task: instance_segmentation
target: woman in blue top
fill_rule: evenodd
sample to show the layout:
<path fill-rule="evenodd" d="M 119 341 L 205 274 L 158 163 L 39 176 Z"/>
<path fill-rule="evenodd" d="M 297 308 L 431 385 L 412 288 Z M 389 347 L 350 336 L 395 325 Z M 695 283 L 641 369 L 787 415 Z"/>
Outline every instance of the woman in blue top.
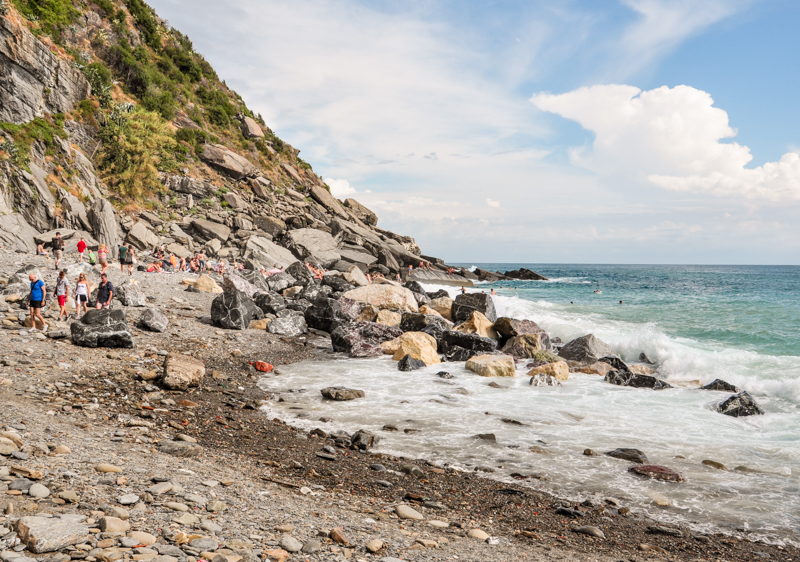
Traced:
<path fill-rule="evenodd" d="M 29 278 L 31 283 L 30 288 L 29 302 L 31 327 L 36 328 L 36 321 L 39 320 L 43 328 L 45 325 L 44 319 L 41 313 L 41 309 L 45 305 L 46 297 L 46 288 L 43 281 L 37 279 L 36 275 L 30 273 Z"/>

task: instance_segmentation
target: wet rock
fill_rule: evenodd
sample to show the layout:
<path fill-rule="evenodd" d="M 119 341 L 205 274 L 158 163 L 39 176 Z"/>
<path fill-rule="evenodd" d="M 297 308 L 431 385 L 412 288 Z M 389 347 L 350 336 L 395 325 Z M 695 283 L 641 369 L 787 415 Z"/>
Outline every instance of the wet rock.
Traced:
<path fill-rule="evenodd" d="M 335 401 L 347 401 L 365 397 L 365 393 L 363 390 L 351 389 L 339 386 L 323 388 L 321 391 L 323 397 Z"/>
<path fill-rule="evenodd" d="M 658 480 L 673 482 L 682 482 L 684 480 L 681 474 L 669 468 L 657 465 L 651 465 L 646 464 L 629 467 L 628 472 Z"/>
<path fill-rule="evenodd" d="M 351 448 L 356 450 L 367 451 L 379 442 L 379 437 L 372 433 L 364 430 L 358 430 L 351 438 Z"/>
<path fill-rule="evenodd" d="M 526 359 L 535 357 L 538 351 L 546 349 L 549 344 L 549 339 L 544 332 L 539 333 L 527 334 L 519 336 L 515 336 L 506 341 L 502 348 L 503 352 L 517 359 Z"/>
<path fill-rule="evenodd" d="M 169 325 L 169 319 L 164 313 L 159 310 L 151 308 L 144 310 L 137 320 L 136 325 L 139 329 L 161 333 L 165 332 Z"/>
<path fill-rule="evenodd" d="M 401 360 L 407 355 L 413 359 L 421 361 L 426 365 L 436 364 L 441 362 L 437 353 L 437 343 L 435 339 L 428 334 L 421 332 L 406 332 L 397 338 L 380 344 L 382 351 L 393 355 L 393 359 L 397 361 Z"/>
<path fill-rule="evenodd" d="M 605 382 L 621 386 L 625 386 L 637 388 L 649 388 L 655 390 L 668 389 L 674 387 L 662 380 L 650 375 L 643 375 L 635 374 L 629 371 L 623 371 L 615 370 L 609 372 L 604 378 Z"/>
<path fill-rule="evenodd" d="M 699 389 L 706 390 L 722 391 L 729 392 L 738 393 L 742 392 L 741 389 L 723 380 L 719 379 L 716 379 L 710 383 L 702 387 Z"/>
<path fill-rule="evenodd" d="M 505 317 L 500 317 L 495 321 L 493 326 L 499 337 L 501 347 L 505 346 L 510 339 L 522 336 L 539 334 L 535 339 L 541 345 L 540 349 L 551 350 L 550 339 L 545 332 L 536 322 L 528 320 L 521 320 Z"/>
<path fill-rule="evenodd" d="M 199 386 L 205 374 L 205 366 L 202 361 L 188 356 L 172 352 L 168 354 L 164 363 L 162 383 L 165 387 L 174 390 L 185 390 L 192 386 Z"/>
<path fill-rule="evenodd" d="M 403 371 L 411 371 L 419 369 L 426 367 L 426 363 L 422 360 L 413 358 L 410 354 L 406 354 L 399 360 L 397 366 L 398 370 Z"/>
<path fill-rule="evenodd" d="M 529 385 L 532 386 L 542 387 L 546 386 L 561 387 L 562 385 L 560 381 L 556 377 L 546 374 L 536 374 L 530 378 Z"/>
<path fill-rule="evenodd" d="M 484 293 L 466 293 L 457 295 L 452 308 L 452 315 L 453 321 L 458 323 L 463 322 L 469 319 L 473 311 L 477 311 L 481 313 L 492 322 L 497 321 L 497 316 L 491 295 Z"/>
<path fill-rule="evenodd" d="M 578 338 L 569 342 L 560 349 L 558 354 L 565 359 L 571 361 L 576 361 L 585 364 L 589 364 L 597 362 L 602 357 L 610 356 L 612 352 L 610 347 L 604 342 L 592 334 Z"/>
<path fill-rule="evenodd" d="M 612 451 L 605 453 L 608 456 L 636 463 L 647 464 L 648 460 L 645 454 L 641 450 L 630 448 L 619 448 Z"/>
<path fill-rule="evenodd" d="M 405 332 L 421 332 L 431 326 L 439 327 L 442 331 L 449 330 L 453 325 L 441 317 L 436 315 L 417 313 L 409 313 L 407 312 L 402 314 L 399 328 Z"/>
<path fill-rule="evenodd" d="M 562 361 L 558 361 L 553 363 L 549 363 L 534 368 L 528 372 L 528 375 L 534 377 L 538 375 L 543 375 L 552 377 L 560 381 L 564 381 L 569 379 L 569 368 L 566 362 Z"/>
<path fill-rule="evenodd" d="M 309 327 L 326 332 L 331 333 L 338 327 L 355 321 L 358 317 L 358 313 L 357 309 L 333 298 L 322 297 L 314 301 L 310 307 L 305 310 L 304 314 L 306 323 Z"/>
<path fill-rule="evenodd" d="M 64 514 L 51 517 L 41 516 L 22 517 L 16 524 L 16 530 L 21 541 L 32 552 L 38 554 L 58 551 L 68 546 L 84 542 L 89 540 L 90 535 L 88 526 L 84 524 L 85 516 L 79 515 L 68 515 Z"/>
<path fill-rule="evenodd" d="M 442 333 L 438 348 L 440 352 L 444 354 L 449 361 L 465 361 L 474 356 L 489 353 L 496 351 L 497 343 L 494 339 L 484 338 L 476 334 L 467 334 L 460 332 L 450 331 L 446 331 Z"/>
<path fill-rule="evenodd" d="M 482 355 L 472 357 L 465 363 L 465 368 L 479 375 L 489 377 L 512 377 L 516 376 L 515 364 L 512 357 L 505 355 Z"/>
<path fill-rule="evenodd" d="M 723 464 L 712 460 L 704 460 L 703 459 L 702 464 L 711 468 L 718 469 L 716 470 L 728 471 L 727 467 Z"/>
<path fill-rule="evenodd" d="M 607 363 L 615 370 L 626 372 L 631 372 L 631 370 L 627 364 L 618 357 L 611 355 L 603 357 L 599 358 L 599 362 Z"/>
<path fill-rule="evenodd" d="M 480 312 L 475 310 L 470 312 L 469 317 L 464 321 L 453 328 L 454 331 L 475 334 L 488 338 L 498 340 L 498 333 L 494 330 L 492 322 Z"/>
<path fill-rule="evenodd" d="M 397 338 L 402 335 L 402 331 L 398 328 L 383 325 L 372 322 L 354 322 L 338 326 L 331 334 L 331 340 L 334 351 L 345 352 L 352 357 L 376 357 L 383 354 L 380 344 Z"/>
<path fill-rule="evenodd" d="M 237 290 L 223 292 L 212 301 L 211 310 L 211 320 L 214 325 L 225 329 L 244 330 L 248 328 L 252 320 L 263 318 L 263 313 L 247 295 Z"/>
<path fill-rule="evenodd" d="M 70 327 L 73 344 L 84 347 L 93 347 L 132 348 L 136 344 L 128 328 L 126 315 L 124 311 L 119 309 L 111 309 L 109 310 L 90 310 L 77 322 L 72 323 Z"/>
<path fill-rule="evenodd" d="M 732 396 L 717 406 L 717 412 L 734 417 L 742 417 L 754 415 L 763 415 L 765 412 L 756 402 L 748 392 L 744 391 Z"/>

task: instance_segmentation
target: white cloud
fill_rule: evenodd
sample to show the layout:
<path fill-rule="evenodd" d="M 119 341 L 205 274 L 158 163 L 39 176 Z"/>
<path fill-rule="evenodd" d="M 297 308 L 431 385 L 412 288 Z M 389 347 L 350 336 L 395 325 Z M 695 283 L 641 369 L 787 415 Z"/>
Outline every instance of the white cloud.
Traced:
<path fill-rule="evenodd" d="M 498 201 L 492 200 L 491 198 L 487 198 L 486 200 L 486 204 L 490 207 L 499 208 L 500 206 L 500 202 Z"/>
<path fill-rule="evenodd" d="M 778 162 L 770 162 L 752 169 L 745 166 L 753 159 L 749 148 L 734 142 L 720 142 L 736 135 L 736 131 L 730 127 L 727 112 L 714 106 L 710 94 L 688 86 L 664 87 L 646 91 L 628 85 L 604 85 L 581 88 L 561 95 L 538 94 L 530 99 L 538 108 L 577 122 L 597 136 L 591 146 L 571 150 L 571 160 L 576 164 L 606 176 L 645 179 L 665 189 L 708 193 L 720 196 L 740 196 L 773 200 L 800 200 L 800 154 L 787 152 Z"/>
<path fill-rule="evenodd" d="M 329 178 L 325 179 L 325 183 L 330 187 L 330 191 L 333 196 L 339 199 L 345 198 L 350 195 L 357 193 L 355 189 L 350 184 L 348 180 L 344 179 L 337 179 Z"/>

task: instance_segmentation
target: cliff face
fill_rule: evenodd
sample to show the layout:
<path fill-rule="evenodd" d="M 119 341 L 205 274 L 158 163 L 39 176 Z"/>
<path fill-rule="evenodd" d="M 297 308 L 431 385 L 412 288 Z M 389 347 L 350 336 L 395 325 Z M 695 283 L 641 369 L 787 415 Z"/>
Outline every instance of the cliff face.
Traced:
<path fill-rule="evenodd" d="M 355 200 L 339 202 L 294 148 L 279 139 L 235 92 L 230 91 L 181 33 L 167 28 L 141 0 L 101 0 L 99 6 L 72 4 L 72 25 L 57 27 L 43 12 L 27 18 L 1 0 L 6 12 L 0 19 L 0 219 L 0 244 L 27 252 L 35 249 L 35 240 L 48 240 L 56 228 L 65 232 L 68 244 L 82 235 L 92 244 L 104 243 L 113 247 L 126 240 L 142 250 L 163 245 L 180 257 L 202 252 L 220 259 L 238 259 L 254 269 L 287 266 L 298 258 L 343 271 L 353 266 L 391 276 L 425 260 L 444 270 L 438 260 L 424 257 L 413 239 L 380 229 L 377 216 Z M 124 143 L 134 134 L 145 135 L 136 143 Z M 14 0 L 22 11 L 28 0 Z M 155 153 L 142 151 L 153 144 Z"/>

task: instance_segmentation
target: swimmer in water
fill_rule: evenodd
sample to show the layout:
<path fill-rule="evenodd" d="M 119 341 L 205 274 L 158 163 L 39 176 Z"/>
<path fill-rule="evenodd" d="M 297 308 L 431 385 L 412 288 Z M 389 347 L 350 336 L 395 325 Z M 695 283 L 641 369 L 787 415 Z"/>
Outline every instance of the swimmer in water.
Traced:
<path fill-rule="evenodd" d="M 595 290 L 594 293 L 596 294 L 600 294 L 603 292 L 600 290 Z"/>
<path fill-rule="evenodd" d="M 620 300 L 619 304 L 622 304 L 620 305 L 624 304 L 622 300 Z"/>

